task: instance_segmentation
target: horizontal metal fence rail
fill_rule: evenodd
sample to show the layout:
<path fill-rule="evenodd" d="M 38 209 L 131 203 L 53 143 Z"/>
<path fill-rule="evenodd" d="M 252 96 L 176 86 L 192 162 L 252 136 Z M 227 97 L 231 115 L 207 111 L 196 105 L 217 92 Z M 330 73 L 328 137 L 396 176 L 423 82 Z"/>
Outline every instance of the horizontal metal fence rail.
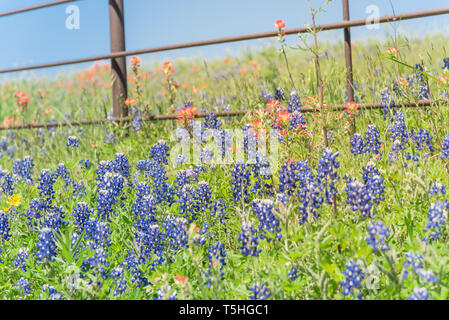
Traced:
<path fill-rule="evenodd" d="M 144 49 L 112 53 L 85 58 L 75 59 L 51 63 L 41 64 L 0 70 L 0 73 L 7 73 L 52 67 L 97 61 L 102 60 L 129 56 L 166 51 L 226 43 L 272 37 L 277 36 L 277 31 L 267 32 L 228 37 L 212 39 L 212 40 L 197 41 L 179 44 L 155 47 Z M 449 7 L 444 8 L 420 11 L 409 13 L 384 16 L 379 18 L 379 23 L 388 23 L 392 22 L 432 16 L 445 14 L 449 14 Z M 354 27 L 366 25 L 366 19 L 355 20 L 319 25 L 317 29 L 324 31 Z M 309 32 L 309 27 L 302 27 L 300 28 L 286 29 L 286 34 L 292 34 L 305 33 Z"/>
<path fill-rule="evenodd" d="M 0 130 L 47 128 L 67 126 L 77 126 L 101 124 L 112 122 L 131 122 L 132 118 L 119 116 L 125 112 L 116 106 L 123 105 L 123 101 L 126 95 L 126 67 L 123 71 L 123 61 L 124 57 L 151 53 L 218 44 L 273 37 L 278 35 L 277 31 L 258 33 L 199 41 L 128 51 L 120 51 L 116 48 L 125 48 L 124 41 L 124 26 L 123 0 L 109 0 L 111 32 L 111 53 L 85 58 L 68 60 L 57 62 L 5 69 L 0 70 L 0 74 L 38 69 L 111 59 L 112 70 L 114 75 L 124 85 L 117 87 L 113 87 L 114 106 L 112 119 L 85 120 L 53 123 L 26 124 L 10 126 L 0 126 Z M 347 74 L 346 82 L 348 94 L 348 102 L 353 100 L 352 55 L 350 43 L 350 28 L 366 25 L 367 19 L 349 20 L 349 5 L 348 0 L 342 0 L 344 21 L 316 26 L 318 30 L 325 31 L 339 29 L 344 29 L 345 55 Z M 449 14 L 449 7 L 398 14 L 379 17 L 376 22 L 381 23 L 388 23 L 445 14 Z M 77 0 L 61 0 L 26 8 L 0 13 L 0 17 L 76 1 Z M 143 117 L 142 121 L 175 120 L 177 115 L 159 115 Z M 251 110 L 239 110 L 235 111 L 217 112 L 217 116 L 223 117 L 242 116 Z M 300 28 L 286 29 L 285 34 L 291 34 L 306 33 L 310 31 L 310 26 Z M 400 105 L 404 107 L 429 106 L 435 102 L 427 100 L 416 103 L 407 103 Z M 381 103 L 366 103 L 360 105 L 360 109 L 376 109 L 384 107 Z M 340 105 L 329 108 L 336 111 L 345 109 L 345 105 Z M 303 107 L 302 112 L 312 112 L 316 109 L 309 107 Z M 196 116 L 200 118 L 207 115 L 202 113 Z"/>
<path fill-rule="evenodd" d="M 3 17 L 17 14 L 35 10 L 49 7 L 68 3 L 76 1 L 77 0 L 58 0 L 60 1 L 56 1 L 38 5 L 28 7 L 20 9 L 13 10 L 6 12 L 0 13 L 0 17 Z"/>
<path fill-rule="evenodd" d="M 120 118 L 115 118 L 91 120 L 85 120 L 62 122 L 40 123 L 33 123 L 11 126 L 0 126 L 0 131 L 6 130 L 27 129 L 49 128 L 73 126 L 95 125 L 115 122 L 118 123 L 125 123 L 134 121 L 132 117 L 118 117 Z M 408 108 L 425 107 L 430 106 L 435 103 L 435 101 L 427 100 L 422 100 L 415 103 L 411 102 L 407 103 L 403 103 L 399 105 L 394 108 L 401 108 L 403 107 Z M 218 117 L 230 117 L 243 116 L 254 110 L 238 110 L 234 111 L 215 112 L 214 114 Z M 141 117 L 142 121 L 176 120 L 178 116 L 177 114 L 170 114 L 168 115 L 158 115 Z M 360 110 L 365 110 L 380 109 L 384 107 L 384 104 L 380 103 L 365 103 L 359 105 Z M 305 106 L 300 108 L 302 113 L 308 113 L 319 112 L 314 108 Z M 347 106 L 342 104 L 331 107 L 329 107 L 329 110 L 336 111 L 341 111 L 345 110 Z M 195 116 L 195 118 L 205 118 L 208 113 L 200 113 Z"/>

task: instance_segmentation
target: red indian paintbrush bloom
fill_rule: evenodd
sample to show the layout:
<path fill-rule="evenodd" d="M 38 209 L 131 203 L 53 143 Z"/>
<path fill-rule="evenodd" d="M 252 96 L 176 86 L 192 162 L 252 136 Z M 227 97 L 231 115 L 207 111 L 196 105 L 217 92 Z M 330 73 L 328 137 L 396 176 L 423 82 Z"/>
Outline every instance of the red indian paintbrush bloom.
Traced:
<path fill-rule="evenodd" d="M 436 83 L 440 86 L 445 85 L 447 86 L 449 84 L 449 80 L 447 75 L 445 75 L 443 76 L 438 78 L 438 83 Z"/>
<path fill-rule="evenodd" d="M 182 276 L 178 274 L 176 274 L 176 281 L 180 283 L 184 283 L 188 282 L 189 278 L 184 276 Z"/>
<path fill-rule="evenodd" d="M 134 68 L 138 66 L 141 62 L 141 61 L 137 56 L 133 56 L 130 60 L 131 67 Z"/>
<path fill-rule="evenodd" d="M 44 116 L 45 115 L 53 114 L 54 113 L 52 109 L 51 108 L 47 108 L 44 112 Z"/>
<path fill-rule="evenodd" d="M 387 52 L 388 54 L 393 55 L 397 55 L 399 53 L 399 49 L 398 49 L 394 46 L 390 47 L 388 47 Z"/>
<path fill-rule="evenodd" d="M 345 105 L 345 109 L 344 110 L 348 115 L 353 116 L 357 113 L 360 106 L 354 102 L 349 102 Z"/>
<path fill-rule="evenodd" d="M 197 109 L 195 107 L 191 106 L 181 109 L 178 113 L 177 118 L 184 126 L 187 126 L 190 121 L 193 120 L 198 113 Z"/>
<path fill-rule="evenodd" d="M 134 106 L 136 102 L 135 100 L 131 98 L 127 98 L 124 102 L 124 103 L 127 107 Z"/>
<path fill-rule="evenodd" d="M 17 91 L 15 95 L 15 96 L 17 99 L 17 103 L 19 107 L 19 109 L 26 109 L 27 105 L 30 100 L 26 93 L 19 91 Z"/>
<path fill-rule="evenodd" d="M 277 100 L 273 99 L 269 99 L 267 102 L 266 107 L 266 113 L 271 114 L 274 112 L 277 112 L 280 106 L 280 102 Z"/>
<path fill-rule="evenodd" d="M 282 20 L 276 20 L 276 21 L 274 25 L 275 28 L 280 29 L 284 28 L 286 25 L 284 21 Z"/>
<path fill-rule="evenodd" d="M 163 73 L 167 75 L 172 75 L 174 71 L 174 67 L 172 63 L 169 61 L 167 61 L 163 63 Z"/>
<path fill-rule="evenodd" d="M 276 122 L 276 126 L 280 127 L 285 125 L 288 124 L 291 119 L 291 115 L 289 111 L 287 110 L 283 110 L 276 114 L 275 118 Z"/>

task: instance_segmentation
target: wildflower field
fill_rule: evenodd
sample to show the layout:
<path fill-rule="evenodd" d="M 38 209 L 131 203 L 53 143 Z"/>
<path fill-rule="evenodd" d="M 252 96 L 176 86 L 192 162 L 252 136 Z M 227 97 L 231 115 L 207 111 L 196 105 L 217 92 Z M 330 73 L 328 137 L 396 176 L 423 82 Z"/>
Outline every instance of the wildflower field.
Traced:
<path fill-rule="evenodd" d="M 342 44 L 321 43 L 319 48 L 283 36 L 285 22 L 277 20 L 278 44 L 210 61 L 187 59 L 146 66 L 137 56 L 128 61 L 129 98 L 123 101 L 134 121 L 120 124 L 111 121 L 103 124 L 2 131 L 0 139 L 0 299 L 449 299 L 449 261 L 446 187 L 449 182 L 449 142 L 447 90 L 449 67 L 447 37 L 437 35 L 419 40 L 396 36 L 381 42 L 354 43 L 355 102 L 346 104 L 346 76 Z M 0 83 L 0 120 L 3 126 L 111 117 L 110 66 L 96 63 L 86 71 L 53 79 L 24 79 Z M 147 115 L 177 114 L 177 120 L 144 121 Z M 235 117 L 215 117 L 220 111 L 247 110 L 246 115 Z M 363 102 L 382 102 L 383 108 L 368 110 L 359 107 Z M 418 106 L 418 100 L 433 100 L 432 106 Z M 415 107 L 401 107 L 410 101 Z M 334 105 L 346 105 L 337 110 Z"/>

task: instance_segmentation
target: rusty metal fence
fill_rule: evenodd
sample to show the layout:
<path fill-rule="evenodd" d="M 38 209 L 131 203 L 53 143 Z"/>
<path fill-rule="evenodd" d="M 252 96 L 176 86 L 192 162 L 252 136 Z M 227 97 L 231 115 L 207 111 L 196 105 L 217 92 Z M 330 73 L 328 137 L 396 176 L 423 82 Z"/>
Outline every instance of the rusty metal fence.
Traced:
<path fill-rule="evenodd" d="M 226 43 L 265 38 L 278 36 L 277 31 L 258 33 L 177 44 L 130 51 L 126 51 L 124 23 L 124 7 L 123 0 L 109 0 L 110 35 L 111 45 L 111 52 L 107 54 L 85 58 L 42 64 L 0 70 L 0 74 L 75 64 L 110 59 L 113 79 L 112 91 L 113 103 L 113 117 L 109 119 L 85 120 L 51 123 L 34 123 L 10 126 L 0 126 L 0 130 L 30 129 L 37 128 L 46 128 L 64 126 L 77 126 L 98 124 L 110 122 L 129 122 L 133 120 L 128 116 L 128 112 L 123 102 L 127 97 L 127 74 L 126 57 L 143 54 Z M 350 27 L 364 26 L 368 23 L 365 19 L 355 20 L 350 20 L 349 0 L 342 0 L 343 16 L 343 21 L 334 23 L 320 25 L 316 27 L 321 31 L 344 29 L 344 45 L 346 68 L 346 78 L 347 102 L 354 101 L 352 52 Z M 375 23 L 388 23 L 445 14 L 449 14 L 449 7 L 440 8 L 379 17 Z M 78 0 L 62 0 L 11 11 L 0 13 L 0 17 L 8 16 L 25 12 L 73 2 Z M 143 121 L 171 120 L 176 119 L 177 115 L 170 114 L 141 117 Z M 246 114 L 248 110 L 217 112 L 215 116 L 238 116 Z M 308 27 L 285 29 L 285 35 L 306 33 L 310 31 Z M 410 103 L 402 104 L 403 107 L 430 106 L 433 102 L 429 100 L 424 100 L 417 103 Z M 384 107 L 381 103 L 365 103 L 360 105 L 360 109 L 376 109 Z M 343 110 L 345 105 L 332 106 L 331 110 Z M 311 112 L 315 110 L 310 107 L 302 107 L 302 112 Z M 205 117 L 207 114 L 198 114 L 197 117 Z"/>

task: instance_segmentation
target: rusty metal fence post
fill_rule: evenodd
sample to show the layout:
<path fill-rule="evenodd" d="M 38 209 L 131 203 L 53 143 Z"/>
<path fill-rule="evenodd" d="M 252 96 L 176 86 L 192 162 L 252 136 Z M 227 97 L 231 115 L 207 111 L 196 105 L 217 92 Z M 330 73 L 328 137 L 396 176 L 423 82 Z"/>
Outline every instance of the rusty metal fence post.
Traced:
<path fill-rule="evenodd" d="M 346 74 L 346 87 L 347 97 L 346 102 L 354 102 L 353 72 L 352 53 L 351 38 L 351 34 L 350 27 L 344 27 L 344 48 L 345 52 Z M 342 0 L 343 14 L 343 21 L 350 21 L 349 0 Z M 350 131 L 352 137 L 355 132 L 355 118 L 350 121 Z"/>
<path fill-rule="evenodd" d="M 113 118 L 124 117 L 128 116 L 128 110 L 124 105 L 124 101 L 127 97 L 127 76 L 126 57 L 111 58 L 111 70 L 113 82 L 112 87 L 113 109 Z M 123 0 L 109 0 L 110 33 L 111 53 L 126 51 L 124 25 L 124 7 Z"/>

